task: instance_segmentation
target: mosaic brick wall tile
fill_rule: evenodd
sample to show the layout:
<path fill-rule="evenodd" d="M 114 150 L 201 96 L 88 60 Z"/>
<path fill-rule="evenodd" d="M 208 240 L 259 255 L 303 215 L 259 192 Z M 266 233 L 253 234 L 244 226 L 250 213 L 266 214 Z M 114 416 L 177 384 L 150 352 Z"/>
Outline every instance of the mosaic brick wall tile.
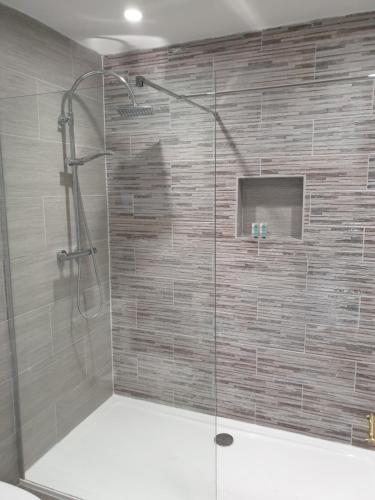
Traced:
<path fill-rule="evenodd" d="M 166 335 L 178 332 L 183 335 L 191 337 L 213 337 L 214 327 L 214 313 L 213 309 L 207 310 L 194 306 L 187 307 L 180 304 L 171 305 L 168 303 L 164 304 L 161 300 L 157 303 L 138 300 L 137 305 L 137 326 L 141 329 L 149 330 L 157 332 L 162 332 Z"/>
<path fill-rule="evenodd" d="M 335 86 L 329 83 L 313 84 L 309 86 L 287 88 L 264 91 L 262 101 L 262 121 L 273 121 L 305 119 L 318 119 L 334 117 L 341 118 L 353 115 L 364 114 L 372 115 L 373 83 L 371 80 L 361 80 L 352 82 L 338 82 Z"/>
<path fill-rule="evenodd" d="M 370 190 L 366 191 L 339 191 L 328 193 L 314 193 L 311 197 L 311 213 L 310 220 L 311 224 L 322 224 L 370 227 L 373 225 L 373 212 L 375 205 L 375 193 Z"/>
<path fill-rule="evenodd" d="M 370 228 L 366 227 L 364 231 L 364 237 L 363 260 L 370 263 L 375 261 L 375 228 Z"/>
<path fill-rule="evenodd" d="M 276 377 L 289 382 L 308 384 L 312 379 L 318 387 L 338 387 L 338 390 L 345 389 L 349 389 L 354 386 L 355 366 L 355 362 L 304 353 L 271 349 L 259 348 L 257 351 L 257 373 L 270 378 Z"/>
<path fill-rule="evenodd" d="M 375 188 L 375 156 L 371 155 L 369 157 L 369 161 L 368 180 L 368 189 L 372 189 Z"/>
<path fill-rule="evenodd" d="M 316 325 L 308 324 L 306 331 L 306 343 L 305 348 L 307 353 L 326 355 L 339 359 L 353 360 L 358 361 L 368 361 L 375 360 L 375 337 L 368 332 L 358 330 L 356 326 L 341 328 L 323 325 Z M 358 366 L 357 364 L 356 379 L 356 384 L 358 380 Z"/>
<path fill-rule="evenodd" d="M 305 175 L 306 179 L 306 191 L 310 193 L 340 190 L 366 189 L 367 184 L 368 166 L 368 155 L 317 155 L 313 155 L 286 158 L 284 157 L 261 158 L 261 175 Z"/>
<path fill-rule="evenodd" d="M 187 93 L 221 91 L 256 88 L 253 92 L 216 95 L 218 118 L 215 131 L 212 116 L 147 88 L 135 89 L 138 101 L 155 106 L 154 117 L 125 122 L 116 115 L 115 104 L 126 97 L 111 78 L 106 79 L 107 144 L 116 154 L 107 161 L 109 195 L 115 390 L 120 393 L 214 414 L 216 398 L 218 415 L 366 447 L 367 413 L 374 409 L 375 347 L 373 331 L 375 327 L 374 215 L 375 162 L 373 83 L 367 79 L 375 49 L 375 13 L 367 13 L 197 42 L 149 51 L 104 57 L 104 67 L 118 71 L 132 82 L 139 73 L 176 92 Z M 278 176 L 305 176 L 304 235 L 300 241 L 289 237 L 259 241 L 236 237 L 236 194 L 238 177 L 263 175 Z M 213 96 L 197 97 L 197 102 L 212 108 L 214 100 Z M 353 77 L 353 81 L 328 81 Z M 279 88 L 283 83 L 297 86 Z"/>
<path fill-rule="evenodd" d="M 349 296 L 353 296 L 362 297 L 367 295 L 371 296 L 374 294 L 375 276 L 375 270 L 371 264 L 361 264 L 351 263 L 343 266 L 341 261 L 327 259 L 325 263 L 317 261 L 310 261 L 307 276 L 307 288 L 318 293 L 332 293 L 332 292 Z"/>
<path fill-rule="evenodd" d="M 375 36 L 373 30 L 373 18 L 368 20 L 356 26 L 350 26 L 343 24 L 342 29 L 336 29 L 330 40 L 317 41 L 316 60 L 316 78 L 336 78 L 340 77 L 344 78 L 361 76 L 365 77 L 372 71 L 373 65 L 373 57 L 375 46 Z"/>
<path fill-rule="evenodd" d="M 364 115 L 340 120 L 328 118 L 323 120 L 321 119 L 314 120 L 313 154 L 369 154 L 375 150 L 375 138 L 373 133 L 375 122 L 374 117 Z"/>
<path fill-rule="evenodd" d="M 368 407 L 371 407 L 373 400 L 371 396 L 367 397 L 362 393 L 358 393 L 353 390 L 341 391 L 336 391 L 305 384 L 303 390 L 303 410 L 312 414 L 322 414 L 350 423 L 351 418 L 361 418 L 366 419 L 366 415 L 368 411 Z"/>
<path fill-rule="evenodd" d="M 315 66 L 315 48 L 314 44 L 299 46 L 275 46 L 270 50 L 266 47 L 262 47 L 248 52 L 245 56 L 241 55 L 238 59 L 229 52 L 214 55 L 214 67 L 216 74 L 218 91 L 273 85 L 278 85 L 292 82 L 295 83 L 313 79 Z"/>
<path fill-rule="evenodd" d="M 350 423 L 339 422 L 334 418 L 330 418 L 320 415 L 319 416 L 298 410 L 275 410 L 273 405 L 259 405 L 256 406 L 256 413 L 255 422 L 260 425 L 273 427 L 285 430 L 291 432 L 301 433 L 306 435 L 325 439 L 347 443 L 351 443 L 352 434 L 351 433 L 352 429 Z"/>

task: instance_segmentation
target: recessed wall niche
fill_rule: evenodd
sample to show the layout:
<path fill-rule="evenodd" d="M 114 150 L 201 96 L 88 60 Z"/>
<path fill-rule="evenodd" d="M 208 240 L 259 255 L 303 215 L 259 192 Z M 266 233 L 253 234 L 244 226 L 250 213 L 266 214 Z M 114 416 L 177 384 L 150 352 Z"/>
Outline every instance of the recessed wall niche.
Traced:
<path fill-rule="evenodd" d="M 237 211 L 236 238 L 252 238 L 252 223 L 265 223 L 267 227 L 267 239 L 284 238 L 302 239 L 303 233 L 304 189 L 304 176 L 299 176 L 262 176 L 258 177 L 248 177 L 238 178 L 237 191 Z"/>

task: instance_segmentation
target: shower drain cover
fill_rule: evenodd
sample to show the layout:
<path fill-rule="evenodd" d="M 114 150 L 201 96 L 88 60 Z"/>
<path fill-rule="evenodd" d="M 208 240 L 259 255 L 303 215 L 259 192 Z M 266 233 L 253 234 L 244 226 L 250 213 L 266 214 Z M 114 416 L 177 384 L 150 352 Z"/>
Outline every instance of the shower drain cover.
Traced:
<path fill-rule="evenodd" d="M 215 443 L 220 446 L 228 446 L 232 445 L 234 440 L 232 435 L 231 435 L 227 433 L 219 433 L 221 434 L 217 434 L 215 438 Z"/>

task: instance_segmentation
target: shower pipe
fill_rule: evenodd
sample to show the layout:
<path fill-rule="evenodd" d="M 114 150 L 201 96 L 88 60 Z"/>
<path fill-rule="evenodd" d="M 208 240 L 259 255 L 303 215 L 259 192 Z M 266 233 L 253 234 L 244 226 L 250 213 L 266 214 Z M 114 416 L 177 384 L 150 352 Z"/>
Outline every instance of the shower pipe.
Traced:
<path fill-rule="evenodd" d="M 142 87 L 146 85 L 174 98 L 177 100 L 186 102 L 191 105 L 211 114 L 216 118 L 217 115 L 216 112 L 205 106 L 199 104 L 193 101 L 186 96 L 178 94 L 149 80 L 142 75 L 136 77 L 136 87 Z"/>
<path fill-rule="evenodd" d="M 72 168 L 72 184 L 76 239 L 76 249 L 70 252 L 63 250 L 57 253 L 59 263 L 76 259 L 78 265 L 77 286 L 77 308 L 82 317 L 86 319 L 92 319 L 99 315 L 102 309 L 104 301 L 103 289 L 99 274 L 96 256 L 97 250 L 93 245 L 83 203 L 80 187 L 78 172 L 78 167 L 83 165 L 99 157 L 113 154 L 106 151 L 78 158 L 76 154 L 76 148 L 73 105 L 73 98 L 81 82 L 91 77 L 99 75 L 104 76 L 111 76 L 119 80 L 126 89 L 132 105 L 117 106 L 117 110 L 122 118 L 129 118 L 147 116 L 152 114 L 152 107 L 138 105 L 133 92 L 127 80 L 112 70 L 95 70 L 83 74 L 75 80 L 70 90 L 65 93 L 62 99 L 60 115 L 58 121 L 61 130 L 65 131 L 68 125 L 70 154 L 70 158 L 64 157 L 65 165 Z M 99 290 L 100 300 L 98 307 L 92 315 L 87 314 L 81 307 L 81 260 L 85 257 L 91 257 L 93 263 L 96 282 Z M 136 76 L 136 83 L 137 87 L 149 86 L 176 99 L 187 103 L 211 114 L 216 118 L 216 112 L 191 100 L 185 96 L 177 94 L 170 90 L 158 85 L 142 76 Z M 82 248 L 81 233 L 81 219 L 86 236 L 89 248 Z"/>

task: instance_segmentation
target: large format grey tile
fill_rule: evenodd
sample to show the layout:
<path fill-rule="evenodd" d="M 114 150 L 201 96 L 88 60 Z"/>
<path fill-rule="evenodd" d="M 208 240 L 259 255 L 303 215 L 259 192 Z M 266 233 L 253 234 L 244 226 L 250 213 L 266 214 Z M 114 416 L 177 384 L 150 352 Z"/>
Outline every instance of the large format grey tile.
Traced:
<path fill-rule="evenodd" d="M 46 250 L 45 220 L 43 210 L 43 202 L 42 198 L 8 198 L 7 203 L 8 232 L 9 238 L 9 247 L 10 255 L 12 259 L 38 254 Z"/>
<path fill-rule="evenodd" d="M 72 193 L 70 192 L 68 197 L 53 197 L 47 196 L 43 198 L 43 205 L 46 235 L 46 244 L 49 249 L 57 250 L 61 248 L 73 248 L 76 244 L 76 228 Z M 107 201 L 105 195 L 93 196 L 83 196 L 82 198 L 89 228 L 92 240 L 106 240 L 108 231 L 107 226 Z"/>
<path fill-rule="evenodd" d="M 88 378 L 74 388 L 62 398 L 58 400 L 56 404 L 57 426 L 57 434 L 60 439 L 64 437 L 78 425 L 110 397 L 112 393 L 112 388 L 111 384 L 104 384 L 93 378 Z"/>
<path fill-rule="evenodd" d="M 0 354 L 0 384 L 10 380 L 13 376 L 12 354 L 11 349 L 9 333 L 9 327 L 7 321 L 2 321 L 0 324 L 0 347 L 1 345 Z"/>
<path fill-rule="evenodd" d="M 40 408 L 40 410 L 36 416 L 29 421 L 24 423 L 21 428 L 22 438 L 22 447 L 24 464 L 26 468 L 30 467 L 56 444 L 57 440 L 57 435 L 56 412 L 54 402 L 50 406 Z"/>
<path fill-rule="evenodd" d="M 67 38 L 48 27 L 34 20 L 30 23 L 30 18 L 22 13 L 1 5 L 0 30 L 2 36 L 2 49 L 0 59 L 0 65 L 13 70 L 64 86 L 70 85 L 72 77 L 71 41 Z"/>
<path fill-rule="evenodd" d="M 9 198 L 17 197 L 30 197 L 30 193 L 34 197 L 46 195 L 64 195 L 66 189 L 60 183 L 60 173 L 64 171 L 64 167 L 62 151 L 62 147 L 59 143 L 43 141 L 35 139 L 5 136 L 2 141 L 2 152 L 5 183 L 7 194 Z"/>
<path fill-rule="evenodd" d="M 335 85 L 324 83 L 317 84 L 313 83 L 309 86 L 270 90 L 263 93 L 262 106 L 262 121 L 276 121 L 280 120 L 332 118 L 336 117 L 339 120 L 348 116 L 357 114 L 372 115 L 372 107 L 373 85 L 371 80 L 360 80 L 352 82 L 339 82 Z"/>
<path fill-rule="evenodd" d="M 16 316 L 14 323 L 16 342 L 17 358 L 18 370 L 20 373 L 49 358 L 52 354 L 53 350 L 50 313 L 48 305 L 32 311 Z"/>
<path fill-rule="evenodd" d="M 1 421 L 0 430 L 0 442 L 6 439 L 15 432 L 14 402 L 13 389 L 13 384 L 12 380 L 9 380 L 0 384 L 0 423 Z"/>
<path fill-rule="evenodd" d="M 208 90 L 214 82 L 211 71 L 215 70 L 218 91 L 257 87 L 257 91 L 217 96 L 216 171 L 212 170 L 214 132 L 208 115 L 203 117 L 182 103 L 163 104 L 155 90 L 137 90 L 145 103 L 156 102 L 156 114 L 145 126 L 142 119 L 127 123 L 116 118 L 115 105 L 121 97 L 118 87 L 108 78 L 106 91 L 108 144 L 118 154 L 108 162 L 114 328 L 114 380 L 116 392 L 207 412 L 211 412 L 213 373 L 211 340 L 195 334 L 206 324 L 201 312 L 208 316 L 216 304 L 217 336 L 217 414 L 328 439 L 362 445 L 366 434 L 364 410 L 371 405 L 371 392 L 375 377 L 373 343 L 375 285 L 372 212 L 373 164 L 373 87 L 368 78 L 331 83 L 329 78 L 366 77 L 370 69 L 374 43 L 374 13 L 325 20 L 152 51 L 105 57 L 104 65 L 132 78 L 141 73 L 183 92 Z M 305 176 L 304 239 L 282 238 L 258 242 L 235 238 L 236 183 L 239 176 Z M 210 243 L 213 231 L 217 232 L 215 249 Z M 275 88 L 285 84 L 298 84 L 294 87 Z M 215 204 L 211 201 L 216 183 Z M 213 279 L 217 280 L 215 301 Z"/>
<path fill-rule="evenodd" d="M 87 90 L 79 90 L 74 94 L 73 105 L 75 136 L 78 154 L 85 146 L 103 149 L 104 144 L 103 109 L 103 103 L 86 95 Z M 60 87 L 43 83 L 39 83 L 39 90 L 38 103 L 40 127 L 40 135 L 42 139 L 58 141 L 61 142 L 63 137 L 58 122 L 58 118 L 61 112 L 61 103 L 65 92 Z"/>
<path fill-rule="evenodd" d="M 269 378 L 278 377 L 279 379 L 291 382 L 307 384 L 312 380 L 319 387 L 336 387 L 344 389 L 352 388 L 354 383 L 355 365 L 355 361 L 345 361 L 324 356 L 315 355 L 311 354 L 260 348 L 257 353 L 257 373 Z"/>
<path fill-rule="evenodd" d="M 15 484 L 18 483 L 19 477 L 17 452 L 16 437 L 14 433 L 8 437 L 0 442 L 0 480 L 3 481 Z"/>
<path fill-rule="evenodd" d="M 40 417 L 43 412 L 84 380 L 86 375 L 85 348 L 84 341 L 78 341 L 73 345 L 57 353 L 26 371 L 20 374 L 19 379 L 20 401 L 20 406 L 22 425 L 25 425 L 34 419 Z"/>
<path fill-rule="evenodd" d="M 39 307 L 49 304 L 70 294 L 72 284 L 75 278 L 72 267 L 68 265 L 62 266 L 58 264 L 55 252 L 45 252 L 38 255 L 16 259 L 11 262 L 13 289 L 14 308 L 16 316 L 31 311 Z"/>
<path fill-rule="evenodd" d="M 7 68 L 2 67 L 0 62 L 0 130 L 2 134 L 10 134 L 22 136 L 39 137 L 39 127 L 38 118 L 37 99 L 36 95 L 37 91 L 37 87 L 35 79 L 25 75 L 12 71 Z"/>
<path fill-rule="evenodd" d="M 81 316 L 77 308 L 75 293 L 70 296 L 55 301 L 50 305 L 51 315 L 51 325 L 54 350 L 59 351 L 73 344 L 84 337 L 88 336 L 96 330 L 105 332 L 109 324 L 108 309 L 107 300 L 104 305 L 102 313 L 96 318 L 87 320 Z M 82 304 L 87 314 L 92 315 L 96 310 L 99 299 L 96 286 L 83 291 Z"/>

